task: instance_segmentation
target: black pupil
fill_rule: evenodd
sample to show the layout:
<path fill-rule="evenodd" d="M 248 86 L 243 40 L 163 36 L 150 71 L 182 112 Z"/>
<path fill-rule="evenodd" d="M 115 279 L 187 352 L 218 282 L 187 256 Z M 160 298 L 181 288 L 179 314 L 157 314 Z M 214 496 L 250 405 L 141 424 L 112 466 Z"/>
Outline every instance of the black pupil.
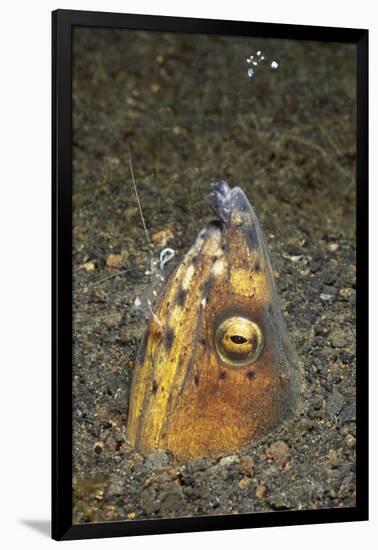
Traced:
<path fill-rule="evenodd" d="M 230 337 L 231 341 L 236 344 L 242 344 L 247 342 L 247 339 L 241 336 L 237 335 L 234 335 Z"/>

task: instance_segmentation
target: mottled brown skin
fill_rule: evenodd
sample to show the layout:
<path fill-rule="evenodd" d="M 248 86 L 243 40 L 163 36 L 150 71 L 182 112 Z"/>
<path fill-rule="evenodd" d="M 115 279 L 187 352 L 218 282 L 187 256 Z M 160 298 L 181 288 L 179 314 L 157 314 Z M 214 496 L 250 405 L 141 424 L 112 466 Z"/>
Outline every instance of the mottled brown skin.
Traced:
<path fill-rule="evenodd" d="M 231 200 L 231 190 L 222 182 L 217 187 L 217 199 L 225 201 L 229 208 L 216 203 L 215 208 L 223 221 L 219 224 L 210 224 L 203 230 L 170 280 L 155 312 L 161 323 L 150 321 L 137 358 L 132 390 L 127 437 L 142 452 L 147 453 L 157 448 L 169 449 L 177 458 L 190 458 L 198 456 L 215 456 L 236 451 L 255 438 L 273 428 L 291 411 L 295 402 L 296 382 L 294 367 L 286 357 L 277 353 L 278 348 L 287 348 L 288 343 L 274 340 L 286 338 L 285 330 L 276 324 L 282 322 L 280 312 L 271 311 L 278 306 L 269 260 L 245 195 L 235 195 L 237 200 Z M 241 367 L 224 362 L 215 347 L 215 333 L 221 322 L 235 315 L 250 320 L 260 327 L 264 338 L 262 350 L 257 360 Z"/>

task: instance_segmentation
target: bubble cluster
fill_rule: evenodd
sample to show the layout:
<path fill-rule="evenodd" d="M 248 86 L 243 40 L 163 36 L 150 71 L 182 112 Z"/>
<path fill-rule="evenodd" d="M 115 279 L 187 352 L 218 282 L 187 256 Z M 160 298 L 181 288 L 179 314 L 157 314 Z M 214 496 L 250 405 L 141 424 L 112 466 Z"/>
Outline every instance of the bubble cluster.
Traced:
<path fill-rule="evenodd" d="M 266 65 L 270 60 L 265 56 L 261 50 L 258 50 L 255 54 L 251 54 L 246 60 L 247 64 L 251 65 L 247 68 L 247 75 L 250 80 L 256 75 L 256 71 L 259 65 L 262 64 Z M 274 59 L 270 63 L 270 69 L 275 70 L 280 66 Z"/>

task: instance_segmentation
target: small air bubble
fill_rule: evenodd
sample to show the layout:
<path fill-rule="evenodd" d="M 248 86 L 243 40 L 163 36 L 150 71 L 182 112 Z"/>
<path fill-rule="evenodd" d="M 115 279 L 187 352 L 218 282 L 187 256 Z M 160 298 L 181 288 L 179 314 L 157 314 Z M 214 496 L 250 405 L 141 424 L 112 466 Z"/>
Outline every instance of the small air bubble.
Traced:
<path fill-rule="evenodd" d="M 278 64 L 276 61 L 272 61 L 271 66 L 271 67 L 273 70 L 277 69 L 279 65 Z"/>
<path fill-rule="evenodd" d="M 261 51 L 257 51 L 257 55 L 260 56 L 261 55 Z"/>

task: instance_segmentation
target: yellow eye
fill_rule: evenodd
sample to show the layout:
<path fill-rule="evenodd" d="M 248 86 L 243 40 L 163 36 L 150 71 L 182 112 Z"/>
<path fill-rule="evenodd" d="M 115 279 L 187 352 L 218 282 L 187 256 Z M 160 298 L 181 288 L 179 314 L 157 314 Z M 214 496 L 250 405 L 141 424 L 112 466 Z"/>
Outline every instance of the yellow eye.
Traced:
<path fill-rule="evenodd" d="M 263 335 L 261 329 L 255 322 L 243 317 L 232 317 L 222 322 L 216 330 L 215 339 L 215 343 L 218 354 L 227 365 L 235 367 L 241 367 L 247 365 L 256 361 L 261 353 L 263 345 Z"/>

